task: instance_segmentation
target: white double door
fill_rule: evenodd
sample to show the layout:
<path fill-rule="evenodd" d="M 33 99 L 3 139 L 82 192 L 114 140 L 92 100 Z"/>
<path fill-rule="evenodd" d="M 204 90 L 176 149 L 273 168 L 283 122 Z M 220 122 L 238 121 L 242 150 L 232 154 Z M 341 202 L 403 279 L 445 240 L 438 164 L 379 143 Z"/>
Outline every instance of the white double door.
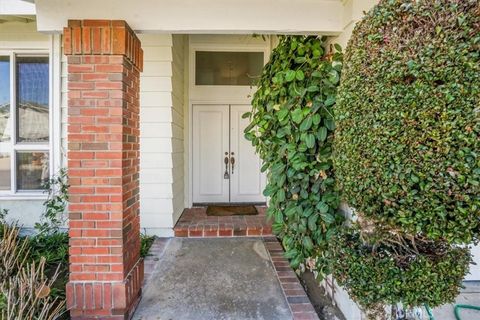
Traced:
<path fill-rule="evenodd" d="M 265 184 L 265 175 L 261 173 L 261 161 L 250 141 L 246 140 L 244 136 L 244 130 L 249 123 L 249 119 L 243 119 L 242 114 L 251 110 L 251 105 L 242 105 L 229 104 L 225 105 L 193 105 L 193 135 L 192 139 L 193 149 L 193 203 L 220 203 L 265 202 L 263 191 Z"/>

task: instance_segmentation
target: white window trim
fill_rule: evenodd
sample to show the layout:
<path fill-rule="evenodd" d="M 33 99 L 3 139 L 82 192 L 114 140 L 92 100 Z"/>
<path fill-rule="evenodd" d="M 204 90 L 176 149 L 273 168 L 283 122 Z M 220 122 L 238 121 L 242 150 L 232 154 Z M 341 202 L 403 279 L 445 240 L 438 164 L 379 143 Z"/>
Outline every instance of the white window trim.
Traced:
<path fill-rule="evenodd" d="M 10 190 L 4 190 L 0 191 L 0 200 L 45 200 L 47 197 L 47 193 L 41 190 L 37 191 L 20 191 L 16 190 L 16 151 L 49 151 L 49 171 L 51 176 L 57 173 L 60 168 L 61 156 L 60 140 L 61 120 L 60 108 L 61 96 L 61 82 L 60 77 L 61 73 L 61 39 L 60 35 L 50 35 L 49 49 L 17 49 L 13 48 L 5 49 L 0 49 L 0 55 L 10 57 L 10 115 L 12 123 L 11 130 L 11 140 L 8 144 L 11 155 L 10 163 L 11 167 L 11 186 Z M 16 66 L 15 57 L 20 55 L 41 55 L 49 57 L 49 140 L 48 144 L 35 143 L 27 144 L 15 144 L 16 112 L 14 105 L 16 104 L 15 79 Z"/>

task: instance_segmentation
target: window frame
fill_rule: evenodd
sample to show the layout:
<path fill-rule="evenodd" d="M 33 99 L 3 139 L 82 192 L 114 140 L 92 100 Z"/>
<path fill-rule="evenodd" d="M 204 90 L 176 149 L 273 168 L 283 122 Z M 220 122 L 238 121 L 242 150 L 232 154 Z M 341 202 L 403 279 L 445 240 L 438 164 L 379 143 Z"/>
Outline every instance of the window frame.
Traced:
<path fill-rule="evenodd" d="M 24 49 L 0 49 L 0 56 L 8 56 L 10 60 L 10 117 L 11 121 L 10 134 L 10 142 L 0 142 L 1 146 L 10 153 L 10 190 L 0 190 L 0 199 L 6 199 L 10 197 L 16 198 L 42 199 L 46 198 L 45 190 L 18 190 L 17 183 L 17 152 L 48 152 L 49 174 L 51 178 L 54 168 L 53 158 L 54 142 L 55 139 L 54 134 L 53 90 L 53 59 L 51 51 L 47 49 L 26 50 Z M 49 141 L 45 143 L 41 142 L 17 142 L 17 117 L 16 106 L 17 102 L 16 91 L 17 70 L 16 61 L 16 57 L 48 57 L 49 83 L 49 97 L 48 101 L 49 113 Z"/>
<path fill-rule="evenodd" d="M 253 84 L 198 84 L 196 80 L 197 80 L 197 53 L 231 53 L 236 54 L 234 53 L 243 54 L 241 53 L 250 54 L 262 54 L 262 63 L 263 61 L 262 68 L 265 64 L 266 58 L 266 54 L 265 50 L 261 50 L 264 48 L 255 48 L 252 50 L 241 49 L 237 50 L 231 47 L 227 49 L 219 49 L 215 50 L 210 48 L 202 50 L 198 48 L 194 50 L 193 55 L 194 65 L 192 79 L 193 77 L 193 85 L 196 87 L 205 88 L 212 88 L 239 87 L 237 88 L 247 87 L 249 88 L 253 86 Z"/>

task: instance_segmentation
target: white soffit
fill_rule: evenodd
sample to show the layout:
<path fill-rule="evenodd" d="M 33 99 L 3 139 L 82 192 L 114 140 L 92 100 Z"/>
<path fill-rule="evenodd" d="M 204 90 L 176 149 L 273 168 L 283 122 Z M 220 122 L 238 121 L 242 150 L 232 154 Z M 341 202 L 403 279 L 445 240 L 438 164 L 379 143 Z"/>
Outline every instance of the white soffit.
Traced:
<path fill-rule="evenodd" d="M 0 0 L 0 15 L 9 15 L 24 16 L 35 15 L 35 4 L 34 4 L 30 2 L 19 0 Z"/>
<path fill-rule="evenodd" d="M 112 19 L 125 20 L 135 30 L 139 32 L 199 33 L 283 33 L 302 34 L 306 33 L 339 34 L 343 29 L 343 5 L 341 0 L 35 0 L 37 13 L 37 27 L 39 31 L 50 32 L 59 32 L 66 26 L 69 19 Z"/>

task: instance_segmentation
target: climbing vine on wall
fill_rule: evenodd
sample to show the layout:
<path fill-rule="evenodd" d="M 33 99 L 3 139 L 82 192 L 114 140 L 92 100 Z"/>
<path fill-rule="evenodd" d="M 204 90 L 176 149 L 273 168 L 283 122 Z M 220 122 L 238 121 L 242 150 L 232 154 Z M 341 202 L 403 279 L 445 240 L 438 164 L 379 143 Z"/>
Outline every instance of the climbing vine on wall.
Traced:
<path fill-rule="evenodd" d="M 331 159 L 333 131 L 335 127 L 332 110 L 336 102 L 336 93 L 342 66 L 342 55 L 339 45 L 335 47 L 334 53 L 326 55 L 323 39 L 313 36 L 283 36 L 274 50 L 258 82 L 258 89 L 254 95 L 252 112 L 246 113 L 243 117 L 249 117 L 251 122 L 245 131 L 246 138 L 252 142 L 264 163 L 262 170 L 267 172 L 268 183 L 263 195 L 270 197 L 268 215 L 274 219 L 273 232 L 281 238 L 286 254 L 295 269 L 309 257 L 319 256 L 329 263 L 326 248 L 342 221 L 342 216 L 337 213 L 339 205 L 339 197 L 336 191 Z M 320 274 L 328 274 L 328 263 L 321 264 Z"/>
<path fill-rule="evenodd" d="M 356 210 L 358 221 L 356 226 L 339 239 L 336 256 L 338 263 L 333 274 L 356 300 L 366 307 L 401 302 L 414 306 L 428 303 L 433 307 L 450 301 L 457 295 L 470 261 L 469 251 L 457 245 L 479 240 L 480 225 L 480 3 L 476 0 L 450 1 L 381 0 L 356 26 L 345 54 L 344 68 L 335 111 L 337 126 L 334 144 L 334 164 L 337 184 L 344 200 Z"/>

